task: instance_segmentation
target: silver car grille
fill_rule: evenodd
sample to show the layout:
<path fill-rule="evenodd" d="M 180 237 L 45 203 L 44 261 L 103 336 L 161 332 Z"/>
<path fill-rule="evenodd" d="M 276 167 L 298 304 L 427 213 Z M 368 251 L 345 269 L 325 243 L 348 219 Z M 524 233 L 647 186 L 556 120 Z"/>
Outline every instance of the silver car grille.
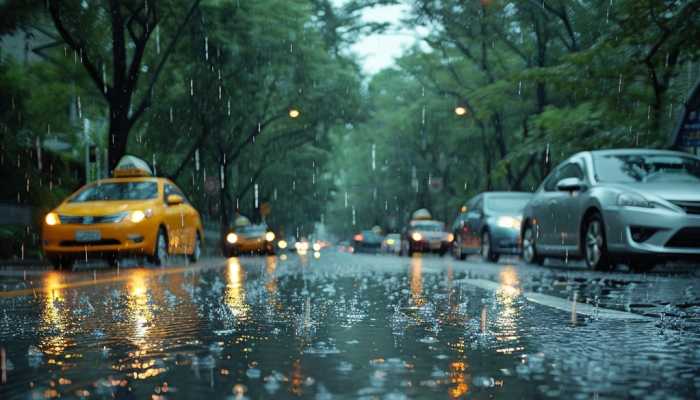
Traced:
<path fill-rule="evenodd" d="M 700 214 L 700 201 L 679 201 L 669 200 L 671 203 L 683 209 L 686 213 L 691 214 Z"/>

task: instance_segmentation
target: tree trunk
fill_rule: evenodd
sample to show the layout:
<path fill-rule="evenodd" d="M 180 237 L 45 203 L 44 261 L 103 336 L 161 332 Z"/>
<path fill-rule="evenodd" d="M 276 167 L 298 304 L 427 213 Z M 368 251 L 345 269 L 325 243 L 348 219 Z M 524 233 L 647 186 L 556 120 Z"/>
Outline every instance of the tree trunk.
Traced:
<path fill-rule="evenodd" d="M 119 161 L 126 153 L 128 141 L 128 134 L 131 126 L 131 122 L 128 117 L 128 106 L 124 105 L 119 105 L 119 100 L 110 101 L 110 117 L 108 143 L 108 173 L 111 174 Z"/>

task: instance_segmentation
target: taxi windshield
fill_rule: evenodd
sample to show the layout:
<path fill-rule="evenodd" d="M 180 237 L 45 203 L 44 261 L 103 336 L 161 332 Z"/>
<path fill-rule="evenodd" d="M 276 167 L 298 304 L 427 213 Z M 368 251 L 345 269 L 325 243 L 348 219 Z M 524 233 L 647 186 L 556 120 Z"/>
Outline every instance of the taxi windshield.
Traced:
<path fill-rule="evenodd" d="M 238 229 L 238 232 L 247 235 L 262 235 L 266 233 L 267 231 L 267 227 L 263 225 L 249 225 L 251 226 L 246 226 Z"/>
<path fill-rule="evenodd" d="M 111 182 L 107 183 L 100 183 L 88 186 L 84 188 L 73 197 L 69 202 L 76 203 L 98 201 L 113 201 L 140 200 L 156 199 L 158 192 L 156 182 Z"/>
<path fill-rule="evenodd" d="M 444 231 L 444 226 L 442 223 L 436 222 L 418 222 L 412 224 L 413 229 L 416 230 L 430 232 L 440 232 Z"/>

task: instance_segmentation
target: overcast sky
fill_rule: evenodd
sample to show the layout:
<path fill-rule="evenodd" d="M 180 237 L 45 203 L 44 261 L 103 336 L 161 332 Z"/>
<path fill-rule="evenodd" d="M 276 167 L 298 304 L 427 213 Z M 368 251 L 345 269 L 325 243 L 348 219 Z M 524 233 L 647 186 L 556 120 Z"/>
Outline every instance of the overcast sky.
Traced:
<path fill-rule="evenodd" d="M 369 74 L 373 74 L 384 68 L 393 64 L 394 58 L 401 55 L 403 49 L 411 46 L 416 40 L 416 31 L 412 29 L 406 29 L 401 26 L 400 20 L 405 12 L 410 11 L 410 7 L 407 3 L 402 5 L 384 6 L 375 7 L 364 11 L 363 17 L 366 21 L 379 22 L 388 22 L 393 25 L 386 33 L 370 35 L 363 37 L 350 49 L 360 57 L 360 62 L 365 72 Z M 342 0 L 337 1 L 342 4 Z"/>

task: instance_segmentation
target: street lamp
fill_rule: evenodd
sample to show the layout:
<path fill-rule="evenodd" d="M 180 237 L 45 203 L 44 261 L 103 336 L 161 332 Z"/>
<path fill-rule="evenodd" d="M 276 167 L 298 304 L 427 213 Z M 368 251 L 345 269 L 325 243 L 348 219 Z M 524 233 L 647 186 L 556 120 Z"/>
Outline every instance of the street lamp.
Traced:
<path fill-rule="evenodd" d="M 467 108 L 463 106 L 457 106 L 454 110 L 455 114 L 459 116 L 463 116 L 467 114 Z"/>
<path fill-rule="evenodd" d="M 300 111 L 297 109 L 293 108 L 289 110 L 289 117 L 294 119 L 299 117 L 300 115 Z"/>

